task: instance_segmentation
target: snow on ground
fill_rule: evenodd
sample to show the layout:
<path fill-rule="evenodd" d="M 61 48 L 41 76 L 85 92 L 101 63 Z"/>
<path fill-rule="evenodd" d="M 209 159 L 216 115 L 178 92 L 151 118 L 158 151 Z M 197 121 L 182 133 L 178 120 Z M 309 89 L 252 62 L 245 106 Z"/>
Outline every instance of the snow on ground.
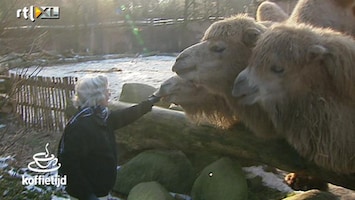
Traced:
<path fill-rule="evenodd" d="M 0 170 L 5 169 L 7 166 L 8 168 L 8 162 L 14 160 L 14 157 L 12 156 L 6 156 L 8 157 L 4 157 L 0 158 Z"/>
<path fill-rule="evenodd" d="M 59 77 L 74 76 L 79 78 L 87 74 L 98 73 L 106 75 L 109 80 L 109 86 L 111 90 L 111 99 L 118 99 L 123 83 L 143 83 L 158 88 L 162 82 L 174 75 L 171 69 L 175 61 L 175 57 L 171 56 L 151 56 L 149 57 L 121 58 L 117 59 L 111 59 L 68 64 L 45 67 L 37 74 L 40 76 Z M 19 74 L 23 73 L 23 69 L 12 69 L 10 72 Z M 32 67 L 28 69 L 27 74 L 31 74 L 37 67 Z"/>

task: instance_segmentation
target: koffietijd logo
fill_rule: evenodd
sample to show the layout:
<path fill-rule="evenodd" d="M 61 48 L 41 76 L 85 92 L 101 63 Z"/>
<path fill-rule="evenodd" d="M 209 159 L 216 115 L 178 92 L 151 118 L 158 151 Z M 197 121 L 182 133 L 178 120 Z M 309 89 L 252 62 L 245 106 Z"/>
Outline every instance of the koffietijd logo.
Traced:
<path fill-rule="evenodd" d="M 27 20 L 29 19 L 33 22 L 37 19 L 59 19 L 60 17 L 60 8 L 57 6 L 28 6 L 30 7 L 25 7 L 21 9 L 17 9 L 16 13 L 16 17 L 19 18 L 23 17 L 23 18 Z"/>
<path fill-rule="evenodd" d="M 52 185 L 57 187 L 64 186 L 65 186 L 67 182 L 67 178 L 65 174 L 62 178 L 62 176 L 58 175 L 57 171 L 61 166 L 60 162 L 59 164 L 58 162 L 58 158 L 55 157 L 54 154 L 50 154 L 48 150 L 49 143 L 47 143 L 45 147 L 46 152 L 40 152 L 33 155 L 33 161 L 28 164 L 28 169 L 31 171 L 37 173 L 34 175 L 22 175 L 22 185 L 32 185 L 30 186 L 39 185 L 45 185 L 47 186 Z"/>

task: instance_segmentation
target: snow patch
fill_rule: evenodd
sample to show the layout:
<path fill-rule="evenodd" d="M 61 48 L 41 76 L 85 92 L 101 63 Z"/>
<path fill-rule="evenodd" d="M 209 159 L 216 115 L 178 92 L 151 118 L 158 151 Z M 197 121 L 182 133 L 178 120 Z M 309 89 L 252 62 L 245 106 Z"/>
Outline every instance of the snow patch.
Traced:
<path fill-rule="evenodd" d="M 6 157 L 1 157 L 0 160 L 0 170 L 2 170 L 8 167 L 8 163 L 9 161 L 13 161 L 15 160 L 13 156 L 8 156 Z"/>

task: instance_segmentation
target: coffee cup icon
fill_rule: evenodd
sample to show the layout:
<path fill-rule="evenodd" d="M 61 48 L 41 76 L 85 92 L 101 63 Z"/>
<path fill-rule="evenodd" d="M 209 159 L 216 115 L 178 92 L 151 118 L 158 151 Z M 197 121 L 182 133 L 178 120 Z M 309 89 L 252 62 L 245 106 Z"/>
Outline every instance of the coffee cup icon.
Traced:
<path fill-rule="evenodd" d="M 56 160 L 55 165 L 58 161 L 58 158 L 57 160 L 53 154 L 51 154 L 51 156 L 46 155 L 46 153 L 42 152 L 38 153 L 35 153 L 33 157 L 34 161 L 38 167 L 42 169 L 46 169 L 50 166 L 52 162 L 49 161 Z"/>
<path fill-rule="evenodd" d="M 42 172 L 46 173 L 47 172 L 51 172 L 56 170 L 60 168 L 61 164 L 57 162 L 59 161 L 58 160 L 53 154 L 49 154 L 48 148 L 49 144 L 48 142 L 45 147 L 46 151 L 47 152 L 40 152 L 33 155 L 33 161 L 28 164 L 28 168 L 32 171 L 37 172 Z"/>

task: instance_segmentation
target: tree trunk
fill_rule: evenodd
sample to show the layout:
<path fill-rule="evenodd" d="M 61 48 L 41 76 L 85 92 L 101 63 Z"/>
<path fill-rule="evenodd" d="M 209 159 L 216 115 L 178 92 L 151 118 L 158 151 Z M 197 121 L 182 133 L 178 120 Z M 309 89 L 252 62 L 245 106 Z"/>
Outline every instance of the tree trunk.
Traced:
<path fill-rule="evenodd" d="M 255 137 L 252 133 L 242 125 L 238 125 L 232 129 L 227 130 L 223 130 L 204 125 L 196 125 L 188 121 L 183 112 L 175 111 L 154 107 L 152 112 L 148 113 L 135 122 L 117 131 L 116 139 L 119 147 L 122 147 L 123 153 L 119 151 L 121 159 L 127 158 L 144 150 L 149 149 L 171 149 L 180 150 L 187 154 L 193 154 L 194 152 L 209 153 L 213 155 L 226 156 L 236 159 L 245 159 L 254 162 L 266 164 L 289 172 L 303 172 L 322 179 L 328 182 L 351 189 L 355 189 L 355 174 L 340 174 L 318 167 L 314 163 L 308 162 L 297 153 L 285 140 L 279 139 L 264 139 Z M 125 104 L 120 102 L 112 104 L 112 109 L 121 109 L 132 105 L 130 104 Z"/>

